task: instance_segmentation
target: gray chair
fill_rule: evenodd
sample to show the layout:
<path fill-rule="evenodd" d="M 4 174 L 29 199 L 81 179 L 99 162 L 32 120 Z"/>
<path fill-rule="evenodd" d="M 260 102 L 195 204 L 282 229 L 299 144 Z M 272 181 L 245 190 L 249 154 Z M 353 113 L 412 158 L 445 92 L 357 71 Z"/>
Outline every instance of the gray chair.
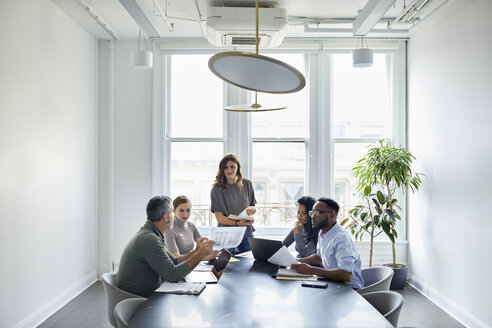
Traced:
<path fill-rule="evenodd" d="M 364 287 L 358 290 L 358 293 L 362 294 L 371 292 L 380 291 L 388 291 L 390 286 L 391 281 L 394 273 L 393 269 L 383 266 L 378 266 L 376 267 L 366 268 L 361 270 L 361 274 L 364 281 Z"/>
<path fill-rule="evenodd" d="M 375 308 L 395 327 L 397 326 L 400 312 L 403 304 L 403 297 L 398 293 L 390 291 L 380 291 L 376 292 L 366 293 L 360 296 L 364 298 Z"/>
<path fill-rule="evenodd" d="M 104 289 L 106 294 L 108 318 L 110 323 L 113 327 L 117 327 L 117 323 L 114 317 L 114 309 L 117 304 L 121 301 L 128 298 L 143 298 L 139 296 L 128 292 L 127 292 L 116 287 L 116 274 L 108 272 L 103 274 L 101 279 L 103 284 Z M 142 299 L 146 300 L 145 298 Z"/>
<path fill-rule="evenodd" d="M 119 302 L 114 309 L 114 316 L 116 320 L 118 328 L 128 328 L 129 322 L 135 313 L 140 307 L 143 303 L 147 301 L 146 299 L 142 298 L 129 298 Z"/>

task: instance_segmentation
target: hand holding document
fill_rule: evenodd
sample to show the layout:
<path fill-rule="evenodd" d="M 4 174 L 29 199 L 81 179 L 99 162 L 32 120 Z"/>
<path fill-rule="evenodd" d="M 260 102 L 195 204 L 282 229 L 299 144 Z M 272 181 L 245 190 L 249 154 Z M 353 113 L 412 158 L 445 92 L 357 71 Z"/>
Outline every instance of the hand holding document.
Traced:
<path fill-rule="evenodd" d="M 235 215 L 231 214 L 227 217 L 234 220 L 254 220 L 254 218 L 249 215 L 248 212 L 257 211 L 253 208 L 255 207 L 249 206 L 251 207 L 248 207 L 244 210 L 238 215 Z"/>
<path fill-rule="evenodd" d="M 273 264 L 282 266 L 287 267 L 291 266 L 290 265 L 298 263 L 291 253 L 290 253 L 286 247 L 287 246 L 282 246 L 277 252 L 268 259 L 268 263 L 269 262 Z"/>
<path fill-rule="evenodd" d="M 243 238 L 246 229 L 245 225 L 240 227 L 212 227 L 211 233 L 210 240 L 216 241 L 212 248 L 215 250 L 219 250 L 223 248 L 234 248 L 238 246 L 241 242 Z"/>

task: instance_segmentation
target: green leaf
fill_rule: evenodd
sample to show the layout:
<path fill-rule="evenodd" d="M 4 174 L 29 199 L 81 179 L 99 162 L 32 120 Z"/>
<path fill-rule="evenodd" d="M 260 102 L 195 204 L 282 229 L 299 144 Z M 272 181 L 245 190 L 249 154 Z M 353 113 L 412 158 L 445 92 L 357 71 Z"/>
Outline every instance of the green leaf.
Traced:
<path fill-rule="evenodd" d="M 360 217 L 362 221 L 365 221 L 366 219 L 369 215 L 367 212 L 365 212 L 361 214 Z"/>
<path fill-rule="evenodd" d="M 393 233 L 394 238 L 398 238 L 398 235 L 395 229 L 393 227 L 392 231 L 392 235 Z"/>
<path fill-rule="evenodd" d="M 347 223 L 348 219 L 349 218 L 344 219 L 340 224 L 342 226 L 343 226 Z"/>
<path fill-rule="evenodd" d="M 365 228 L 367 229 L 371 228 L 370 227 L 373 223 L 373 221 L 370 221 L 366 223 Z"/>
<path fill-rule="evenodd" d="M 382 221 L 381 224 L 382 227 L 385 233 L 388 235 L 390 234 L 390 226 L 386 221 Z"/>
<path fill-rule="evenodd" d="M 396 213 L 395 211 L 388 209 L 384 209 L 385 214 L 391 218 L 394 218 Z"/>
<path fill-rule="evenodd" d="M 380 220 L 380 215 L 377 214 L 373 216 L 373 220 L 375 225 L 377 226 L 381 223 L 379 222 Z"/>
<path fill-rule="evenodd" d="M 395 238 L 394 237 L 391 233 L 387 233 L 385 232 L 388 236 L 392 243 L 395 243 Z"/>
<path fill-rule="evenodd" d="M 378 190 L 377 193 L 377 197 L 380 204 L 385 204 L 386 202 L 385 196 L 382 192 Z"/>
<path fill-rule="evenodd" d="M 364 194 L 366 197 L 370 195 L 372 190 L 371 186 L 366 186 L 364 189 Z"/>

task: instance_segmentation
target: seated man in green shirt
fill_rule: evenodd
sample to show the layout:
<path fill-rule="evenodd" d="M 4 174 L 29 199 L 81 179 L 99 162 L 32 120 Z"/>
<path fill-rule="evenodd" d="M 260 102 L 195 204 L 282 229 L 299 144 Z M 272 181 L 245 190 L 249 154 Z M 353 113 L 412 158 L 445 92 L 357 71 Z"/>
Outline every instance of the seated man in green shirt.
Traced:
<path fill-rule="evenodd" d="M 163 196 L 155 196 L 147 203 L 147 220 L 144 225 L 130 241 L 123 251 L 117 275 L 117 286 L 124 290 L 147 298 L 160 286 L 161 276 L 171 283 L 182 279 L 192 271 L 200 261 L 211 253 L 214 242 L 203 237 L 197 240 L 196 248 L 188 254 L 176 258 L 166 249 L 163 236 L 166 231 L 172 228 L 174 220 L 174 216 L 171 197 Z"/>

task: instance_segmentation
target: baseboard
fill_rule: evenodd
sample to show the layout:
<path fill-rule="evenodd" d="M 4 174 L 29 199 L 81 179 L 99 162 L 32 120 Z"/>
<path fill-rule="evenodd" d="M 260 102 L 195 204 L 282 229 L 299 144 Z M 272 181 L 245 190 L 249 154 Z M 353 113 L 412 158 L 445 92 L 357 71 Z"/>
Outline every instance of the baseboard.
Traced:
<path fill-rule="evenodd" d="M 489 328 L 491 327 L 481 321 L 480 320 L 461 308 L 449 299 L 445 297 L 437 291 L 413 275 L 409 274 L 408 283 L 431 301 L 438 306 L 456 320 L 465 326 L 471 328 Z"/>
<path fill-rule="evenodd" d="M 12 328 L 29 328 L 36 327 L 65 305 L 95 282 L 97 281 L 96 271 L 93 271 L 88 275 L 80 280 L 64 291 L 39 308 Z"/>

